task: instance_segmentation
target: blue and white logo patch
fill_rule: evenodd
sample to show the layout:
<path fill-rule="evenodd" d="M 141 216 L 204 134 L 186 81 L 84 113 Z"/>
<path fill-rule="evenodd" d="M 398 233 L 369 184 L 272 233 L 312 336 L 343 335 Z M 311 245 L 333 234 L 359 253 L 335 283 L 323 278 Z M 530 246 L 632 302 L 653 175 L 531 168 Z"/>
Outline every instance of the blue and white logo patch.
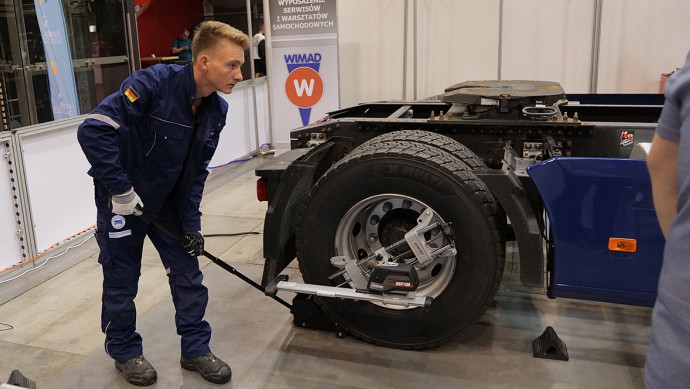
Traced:
<path fill-rule="evenodd" d="M 121 215 L 114 215 L 111 220 L 111 224 L 113 228 L 118 230 L 123 228 L 124 227 L 126 223 L 125 218 Z"/>

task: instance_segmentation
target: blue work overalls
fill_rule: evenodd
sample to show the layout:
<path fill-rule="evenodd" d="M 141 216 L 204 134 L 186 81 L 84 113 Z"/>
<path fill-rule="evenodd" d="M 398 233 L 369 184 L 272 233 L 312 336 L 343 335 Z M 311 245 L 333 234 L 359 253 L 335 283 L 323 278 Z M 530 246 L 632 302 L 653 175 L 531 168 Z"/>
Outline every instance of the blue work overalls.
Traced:
<path fill-rule="evenodd" d="M 196 93 L 192 65 L 183 66 L 159 65 L 136 72 L 122 83 L 121 90 L 107 97 L 85 120 L 78 129 L 78 140 L 91 166 L 88 174 L 94 178 L 97 213 L 96 237 L 100 250 L 99 261 L 103 267 L 102 328 L 105 335 L 105 351 L 116 360 L 122 362 L 142 354 L 142 338 L 136 331 L 136 311 L 134 301 L 138 288 L 144 237 L 148 236 L 159 253 L 167 274 L 176 312 L 175 317 L 177 332 L 181 337 L 181 357 L 192 358 L 208 353 L 211 327 L 203 318 L 208 299 L 207 289 L 203 285 L 198 259 L 184 251 L 181 242 L 135 215 L 121 216 L 109 212 L 109 196 L 126 192 L 133 187 L 142 200 L 146 212 L 176 232 L 201 230 L 201 214 L 199 208 L 208 166 L 218 144 L 219 135 L 226 122 L 227 103 L 214 92 L 203 99 L 195 117 L 190 106 Z"/>

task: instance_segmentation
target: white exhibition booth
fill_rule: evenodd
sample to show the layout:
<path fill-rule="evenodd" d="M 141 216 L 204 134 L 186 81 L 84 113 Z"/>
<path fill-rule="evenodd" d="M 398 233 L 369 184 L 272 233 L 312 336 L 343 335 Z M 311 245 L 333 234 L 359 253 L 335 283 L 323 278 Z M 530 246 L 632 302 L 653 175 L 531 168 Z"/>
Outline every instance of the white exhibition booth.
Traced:
<path fill-rule="evenodd" d="M 344 107 L 367 101 L 417 99 L 442 93 L 444 88 L 462 81 L 486 79 L 536 79 L 560 82 L 567 93 L 658 93 L 660 75 L 681 66 L 689 48 L 690 25 L 685 19 L 690 13 L 690 2 L 683 0 L 648 1 L 644 0 L 349 0 L 336 2 L 337 34 L 313 37 L 332 46 L 337 55 L 336 74 L 321 71 L 321 75 L 338 86 L 337 96 L 328 98 Z M 0 133 L 5 164 L 0 172 L 0 290 L 11 284 L 3 282 L 26 269 L 41 265 L 31 259 L 44 252 L 57 252 L 88 237 L 89 232 L 73 237 L 94 225 L 93 185 L 86 173 L 88 165 L 76 141 L 76 129 L 82 120 L 82 116 L 23 128 L 14 132 Z M 273 40 L 267 27 L 269 77 L 242 81 L 227 98 L 230 107 L 220 146 L 210 165 L 221 165 L 257 149 L 261 143 L 270 143 L 278 149 L 289 147 L 289 128 L 274 128 L 288 99 L 273 96 L 278 88 L 283 89 L 291 70 L 277 62 L 290 46 L 289 37 L 277 36 Z M 46 274 L 59 271 L 59 264 Z M 269 9 L 269 0 L 264 0 L 264 8 Z M 24 284 L 42 282 L 37 278 Z"/>

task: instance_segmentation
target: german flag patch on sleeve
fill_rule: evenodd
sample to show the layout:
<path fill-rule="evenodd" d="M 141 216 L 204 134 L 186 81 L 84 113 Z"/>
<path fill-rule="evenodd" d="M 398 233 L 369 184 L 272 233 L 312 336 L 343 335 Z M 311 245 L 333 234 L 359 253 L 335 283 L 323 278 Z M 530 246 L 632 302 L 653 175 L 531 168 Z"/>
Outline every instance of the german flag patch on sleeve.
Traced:
<path fill-rule="evenodd" d="M 132 103 L 138 99 L 139 97 L 138 93 L 136 92 L 132 86 L 129 86 L 124 92 L 124 94 L 128 99 Z"/>

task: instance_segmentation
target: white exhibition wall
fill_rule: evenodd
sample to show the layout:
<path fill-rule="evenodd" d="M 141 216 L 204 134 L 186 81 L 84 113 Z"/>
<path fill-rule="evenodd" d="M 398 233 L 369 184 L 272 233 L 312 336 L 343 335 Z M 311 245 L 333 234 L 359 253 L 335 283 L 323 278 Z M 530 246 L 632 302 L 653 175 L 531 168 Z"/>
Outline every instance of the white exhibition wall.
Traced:
<path fill-rule="evenodd" d="M 683 65 L 687 54 L 690 49 L 690 24 L 688 20 L 690 13 L 690 0 L 603 0 L 602 28 L 597 93 L 658 93 L 660 74 L 670 72 Z"/>
<path fill-rule="evenodd" d="M 19 239 L 18 231 L 20 227 L 17 222 L 19 220 L 16 216 L 19 201 L 17 188 L 15 184 L 17 181 L 15 171 L 15 161 L 10 157 L 12 145 L 9 132 L 8 134 L 0 134 L 0 141 L 2 145 L 0 149 L 6 157 L 2 159 L 3 163 L 0 169 L 0 183 L 8 183 L 0 186 L 0 224 L 0 270 L 7 268 L 17 263 L 22 257 L 21 243 Z"/>
<path fill-rule="evenodd" d="M 243 86 L 245 87 L 235 87 L 232 94 L 220 94 L 228 103 L 229 107 L 226 119 L 226 125 L 221 133 L 218 147 L 209 165 L 211 167 L 219 166 L 227 163 L 232 160 L 241 156 L 253 149 L 253 139 L 254 135 L 247 130 L 253 122 L 253 116 L 250 116 L 252 104 L 251 97 L 251 87 Z M 246 113 L 243 109 L 247 109 Z"/>
<path fill-rule="evenodd" d="M 690 24 L 686 21 L 690 12 L 690 1 L 683 0 L 348 0 L 338 3 L 339 55 L 341 108 L 367 101 L 422 98 L 441 93 L 448 86 L 467 80 L 497 79 L 536 79 L 560 82 L 567 93 L 658 93 L 660 74 L 670 72 L 681 66 L 690 47 Z M 600 41 L 597 61 L 593 64 L 595 21 L 595 8 L 601 6 Z M 407 64 L 403 65 L 405 2 L 408 6 Z M 406 93 L 403 97 L 403 79 L 407 80 Z"/>
<path fill-rule="evenodd" d="M 340 106 L 347 107 L 361 102 L 397 99 L 402 98 L 403 54 L 403 27 L 404 15 L 403 0 L 341 0 L 337 2 L 339 74 Z"/>
<path fill-rule="evenodd" d="M 36 252 L 42 252 L 59 242 L 94 225 L 96 216 L 93 181 L 87 174 L 90 165 L 86 159 L 76 139 L 77 128 L 83 119 L 67 119 L 60 128 L 52 128 L 43 130 L 39 127 L 26 132 L 22 132 L 19 137 L 22 150 L 36 242 Z"/>
<path fill-rule="evenodd" d="M 589 93 L 590 84 L 595 0 L 568 0 L 560 1 L 538 0 L 504 0 L 501 79 L 536 79 L 558 81 L 567 93 Z"/>
<path fill-rule="evenodd" d="M 413 98 L 422 98 L 443 93 L 444 89 L 459 82 L 470 80 L 496 79 L 498 68 L 498 52 L 497 45 L 499 33 L 499 12 L 498 1 L 483 1 L 462 0 L 458 1 L 418 1 L 417 7 L 416 50 L 417 56 L 416 65 L 416 96 L 412 95 Z M 414 61 L 408 68 L 414 69 Z"/>

